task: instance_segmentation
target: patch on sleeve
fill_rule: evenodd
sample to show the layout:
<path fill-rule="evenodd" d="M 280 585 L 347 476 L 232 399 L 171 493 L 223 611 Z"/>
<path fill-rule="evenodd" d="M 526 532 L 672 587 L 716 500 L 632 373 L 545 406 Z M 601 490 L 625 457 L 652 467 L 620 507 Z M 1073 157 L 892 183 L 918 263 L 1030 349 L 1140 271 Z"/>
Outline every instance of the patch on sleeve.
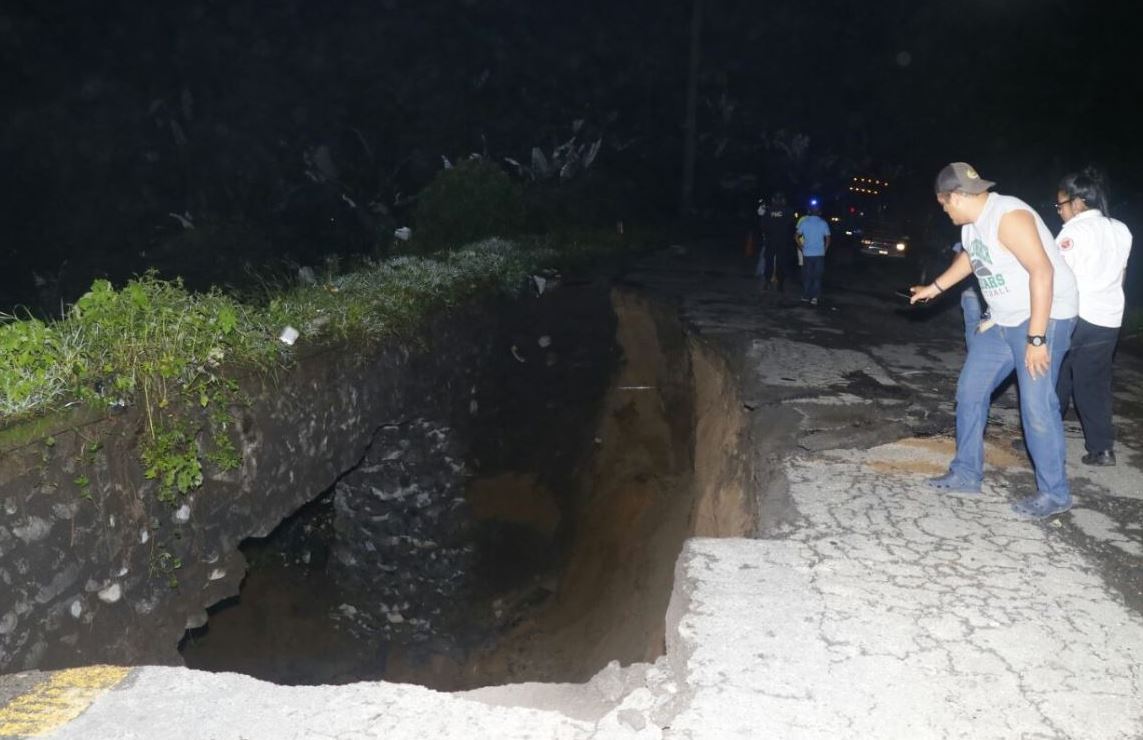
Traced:
<path fill-rule="evenodd" d="M 1059 242 L 1059 247 L 1061 251 L 1067 251 L 1071 249 L 1074 245 L 1074 244 L 1071 238 L 1065 238 Z"/>

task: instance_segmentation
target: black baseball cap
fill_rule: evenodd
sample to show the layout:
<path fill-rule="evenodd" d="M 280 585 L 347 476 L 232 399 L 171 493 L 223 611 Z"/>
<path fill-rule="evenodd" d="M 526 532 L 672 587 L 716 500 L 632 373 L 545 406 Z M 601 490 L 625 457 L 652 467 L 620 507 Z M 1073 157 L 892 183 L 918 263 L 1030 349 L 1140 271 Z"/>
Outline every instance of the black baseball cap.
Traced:
<path fill-rule="evenodd" d="M 994 186 L 995 182 L 983 179 L 972 166 L 964 162 L 954 162 L 945 166 L 938 174 L 935 181 L 935 192 L 940 193 L 960 192 L 970 194 L 979 194 L 987 191 Z"/>

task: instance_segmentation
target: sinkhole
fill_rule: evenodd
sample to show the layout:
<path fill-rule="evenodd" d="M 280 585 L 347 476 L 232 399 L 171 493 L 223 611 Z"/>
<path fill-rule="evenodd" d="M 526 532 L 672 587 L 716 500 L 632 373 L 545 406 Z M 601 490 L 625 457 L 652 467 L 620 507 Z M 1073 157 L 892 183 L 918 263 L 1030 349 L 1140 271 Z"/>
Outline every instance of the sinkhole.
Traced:
<path fill-rule="evenodd" d="M 279 525 L 270 535 L 241 544 L 248 569 L 239 594 L 210 608 L 207 625 L 187 632 L 179 646 L 185 665 L 195 669 L 238 672 L 281 684 L 327 684 L 380 679 L 454 691 L 520 681 L 581 682 L 615 659 L 624 664 L 653 660 L 664 652 L 664 620 L 681 543 L 689 536 L 734 536 L 754 530 L 754 514 L 745 494 L 750 456 L 743 453 L 744 417 L 734 384 L 717 354 L 687 334 L 671 311 L 632 291 L 615 290 L 607 297 L 607 321 L 585 311 L 579 350 L 530 369 L 513 362 L 481 398 L 501 411 L 469 426 L 434 417 L 411 417 L 379 425 L 365 457 L 332 487 Z M 558 383 L 543 380 L 562 366 L 568 370 Z"/>

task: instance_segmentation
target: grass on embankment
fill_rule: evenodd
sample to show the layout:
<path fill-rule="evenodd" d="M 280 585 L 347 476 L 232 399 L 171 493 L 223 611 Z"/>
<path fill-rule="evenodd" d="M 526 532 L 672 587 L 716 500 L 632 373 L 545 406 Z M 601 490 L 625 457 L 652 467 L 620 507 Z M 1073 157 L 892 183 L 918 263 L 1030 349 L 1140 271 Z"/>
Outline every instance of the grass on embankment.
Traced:
<path fill-rule="evenodd" d="M 217 291 L 190 294 L 178 281 L 165 281 L 149 273 L 117 290 L 106 281 L 97 281 L 61 320 L 49 323 L 0 315 L 0 426 L 22 437 L 38 425 L 28 423 L 45 414 L 79 404 L 92 408 L 138 405 L 144 410 L 148 433 L 140 454 L 148 477 L 158 479 L 162 499 L 199 486 L 204 460 L 226 470 L 240 462 L 229 440 L 228 406 L 239 391 L 231 376 L 236 369 L 270 372 L 289 364 L 296 349 L 281 342 L 278 335 L 287 325 L 300 331 L 302 347 L 349 339 L 369 341 L 413 333 L 423 319 L 486 293 L 521 291 L 529 273 L 586 261 L 635 248 L 639 240 L 598 234 L 517 241 L 490 239 L 431 257 L 396 257 L 348 274 L 324 276 L 307 285 L 297 285 L 277 291 L 255 306 Z M 201 443 L 206 429 L 214 442 Z"/>

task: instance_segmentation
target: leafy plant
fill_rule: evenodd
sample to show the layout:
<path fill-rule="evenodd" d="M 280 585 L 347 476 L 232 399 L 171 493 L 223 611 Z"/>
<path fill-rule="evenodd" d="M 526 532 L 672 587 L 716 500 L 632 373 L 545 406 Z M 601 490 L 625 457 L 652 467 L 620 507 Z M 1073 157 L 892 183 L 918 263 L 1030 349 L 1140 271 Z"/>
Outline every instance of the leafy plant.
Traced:
<path fill-rule="evenodd" d="M 602 137 L 596 139 L 592 142 L 577 142 L 582 121 L 577 121 L 573 128 L 576 133 L 567 141 L 557 146 L 547 155 L 538 147 L 532 147 L 528 164 L 523 164 L 517 160 L 505 157 L 505 161 L 518 171 L 520 175 L 530 181 L 553 180 L 567 181 L 589 170 L 598 156 L 602 143 Z"/>
<path fill-rule="evenodd" d="M 98 281 L 76 303 L 69 318 L 83 337 L 85 379 L 97 395 L 142 394 L 148 409 L 169 407 L 173 387 L 189 388 L 209 377 L 225 358 L 232 355 L 247 362 L 265 365 L 276 353 L 269 331 L 239 304 L 217 292 L 196 295 L 186 292 L 178 281 L 167 283 L 150 274 L 129 283 L 119 292 L 106 281 Z M 238 331 L 240 318 L 244 331 Z"/>
<path fill-rule="evenodd" d="M 80 497 L 86 500 L 91 500 L 92 496 L 91 491 L 91 483 L 89 479 L 86 475 L 80 474 L 73 479 L 73 483 L 79 488 L 80 493 Z"/>
<path fill-rule="evenodd" d="M 158 481 L 159 488 L 158 496 L 161 501 L 174 502 L 177 494 L 184 494 L 202 484 L 203 478 L 202 466 L 193 434 L 178 423 L 158 430 L 141 451 L 145 478 Z"/>
<path fill-rule="evenodd" d="M 150 553 L 149 576 L 153 577 L 158 576 L 165 577 L 170 588 L 177 589 L 179 585 L 177 573 L 183 566 L 182 559 L 171 552 L 165 544 L 154 544 Z"/>
<path fill-rule="evenodd" d="M 206 459 L 220 471 L 228 471 L 238 469 L 241 465 L 242 459 L 229 434 L 232 419 L 222 401 L 217 399 L 210 409 L 209 420 L 211 433 L 212 447 L 205 455 Z M 209 399 L 204 395 L 200 401 L 204 407 L 209 403 Z M 237 389 L 232 387 L 229 392 L 236 393 Z"/>
<path fill-rule="evenodd" d="M 0 416 L 16 416 L 51 403 L 58 398 L 71 386 L 78 360 L 74 334 L 55 326 L 46 324 L 36 319 L 18 321 L 12 316 L 0 314 Z"/>
<path fill-rule="evenodd" d="M 510 237 L 521 230 L 525 218 L 521 189 L 499 166 L 477 156 L 440 172 L 419 196 L 415 212 L 415 229 L 411 245 L 416 252 L 424 254 L 454 247 L 488 237 Z"/>
<path fill-rule="evenodd" d="M 195 434 L 188 427 L 188 410 L 216 405 L 225 408 L 238 387 L 221 376 L 220 368 L 224 359 L 266 367 L 279 353 L 269 330 L 260 324 L 258 316 L 218 292 L 197 295 L 186 292 L 178 281 L 168 282 L 149 274 L 129 283 L 119 292 L 106 281 L 97 281 L 72 309 L 67 321 L 83 339 L 77 391 L 81 398 L 119 405 L 140 401 L 145 414 L 146 431 L 140 450 L 146 477 L 158 481 L 160 500 L 173 501 L 176 496 L 202 484 L 203 472 Z M 217 413 L 211 429 L 224 426 Z M 218 458 L 232 464 L 233 446 L 230 453 Z"/>

